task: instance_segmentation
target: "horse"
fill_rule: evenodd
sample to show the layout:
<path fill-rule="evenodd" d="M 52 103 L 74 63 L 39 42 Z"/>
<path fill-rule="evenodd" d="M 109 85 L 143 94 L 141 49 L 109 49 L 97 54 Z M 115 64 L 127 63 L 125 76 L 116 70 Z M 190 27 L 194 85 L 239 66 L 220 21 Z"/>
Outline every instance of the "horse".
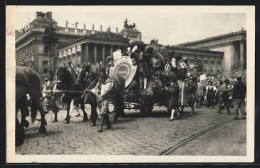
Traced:
<path fill-rule="evenodd" d="M 36 118 L 37 112 L 37 110 L 39 110 L 41 115 L 41 125 L 39 129 L 39 133 L 46 133 L 46 129 L 47 123 L 45 119 L 45 114 L 46 114 L 43 108 L 40 100 L 41 96 L 40 79 L 38 75 L 35 71 L 28 67 L 22 66 L 17 66 L 16 69 L 16 136 L 15 134 L 16 142 L 16 146 L 18 146 L 22 144 L 24 140 L 24 127 L 28 127 L 29 122 L 25 120 L 26 114 L 28 111 L 28 104 L 26 103 L 27 99 L 26 94 L 29 94 L 32 100 L 31 109 L 31 119 L 32 123 L 34 123 Z M 20 109 L 22 115 L 22 119 L 20 124 L 17 118 L 17 114 Z"/>
<path fill-rule="evenodd" d="M 64 93 L 63 97 L 62 98 L 62 102 L 67 104 L 67 115 L 64 121 L 67 125 L 70 121 L 70 105 L 72 101 L 72 99 L 75 99 L 75 104 L 81 104 L 81 108 L 83 112 L 83 121 L 87 121 L 88 119 L 87 114 L 84 109 L 85 108 L 85 104 L 88 103 L 91 105 L 91 126 L 95 126 L 96 125 L 97 113 L 96 109 L 97 107 L 97 103 L 96 96 L 92 93 L 89 92 L 84 95 L 84 97 L 82 97 L 83 93 L 84 88 L 85 90 L 84 82 L 78 80 L 73 77 L 71 72 L 66 68 L 64 67 L 60 67 L 57 71 L 57 89 L 59 90 L 72 91 L 77 91 L 73 93 Z M 80 75 L 83 73 L 87 70 L 82 69 L 79 75 L 82 79 L 84 75 Z"/>

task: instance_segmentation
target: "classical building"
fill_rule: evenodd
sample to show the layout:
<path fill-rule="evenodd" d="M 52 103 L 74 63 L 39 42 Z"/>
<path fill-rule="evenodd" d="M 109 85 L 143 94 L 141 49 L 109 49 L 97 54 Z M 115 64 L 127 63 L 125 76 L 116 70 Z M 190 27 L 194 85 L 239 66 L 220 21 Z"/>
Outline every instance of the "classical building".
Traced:
<path fill-rule="evenodd" d="M 78 64 L 79 65 L 83 64 L 84 63 L 89 63 L 94 64 L 98 62 L 101 59 L 104 64 L 107 56 L 112 56 L 113 52 L 119 49 L 122 51 L 126 50 L 126 49 L 128 45 L 129 39 L 125 38 L 121 35 L 116 33 L 108 32 L 98 32 L 93 34 L 87 35 L 69 43 L 60 48 L 59 47 L 59 51 L 58 66 L 62 67 L 67 66 L 68 62 L 70 61 L 74 66 Z"/>
<path fill-rule="evenodd" d="M 201 40 L 180 44 L 177 46 L 181 46 L 187 48 L 200 49 L 204 49 L 214 51 L 219 51 L 224 52 L 222 67 L 224 71 L 225 72 L 229 73 L 235 70 L 242 68 L 242 69 L 246 69 L 246 31 L 242 29 L 241 30 L 241 31 L 231 33 L 212 37 Z"/>
<path fill-rule="evenodd" d="M 20 30 L 16 30 L 15 42 L 16 50 L 16 61 L 17 65 L 23 63 L 32 68 L 41 75 L 46 73 L 48 69 L 56 70 L 56 67 L 61 66 L 66 66 L 70 60 L 73 65 L 80 65 L 84 63 L 92 63 L 94 64 L 100 60 L 105 64 L 106 57 L 112 55 L 112 53 L 118 49 L 122 51 L 126 50 L 129 40 L 134 40 L 137 44 L 142 42 L 142 33 L 136 29 L 135 23 L 129 25 L 127 19 L 125 20 L 123 29 L 119 32 L 117 27 L 116 32 L 112 32 L 109 26 L 105 32 L 101 25 L 99 30 L 95 30 L 94 25 L 93 25 L 91 30 L 86 29 L 85 23 L 83 29 L 78 28 L 78 23 L 75 23 L 75 28 L 68 27 L 68 22 L 66 22 L 66 27 L 60 27 L 55 20 L 52 19 L 52 13 L 50 12 L 45 13 L 37 12 L 36 17 L 29 25 Z M 246 68 L 246 40 L 246 32 L 243 30 L 238 32 L 227 34 L 193 42 L 184 43 L 176 46 L 168 46 L 174 53 L 183 57 L 187 57 L 190 65 L 197 63 L 201 63 L 204 67 L 204 72 L 208 74 L 217 74 L 229 71 L 241 67 Z M 58 38 L 57 44 L 52 49 L 52 55 L 49 48 L 44 42 L 42 37 L 46 27 L 51 26 L 55 27 Z"/>
<path fill-rule="evenodd" d="M 68 56 L 78 54 L 86 50 L 86 44 L 90 45 L 88 45 L 89 49 L 89 61 L 95 62 L 99 58 L 93 57 L 96 49 L 91 50 L 94 48 L 94 44 L 100 44 L 96 45 L 97 49 L 97 56 L 100 57 L 99 54 L 101 44 L 105 44 L 105 52 L 112 51 L 118 46 L 122 47 L 127 45 L 129 39 L 123 37 L 123 36 L 128 37 L 132 39 L 141 41 L 141 33 L 133 27 L 129 27 L 125 28 L 123 32 L 119 32 L 117 27 L 115 33 L 112 33 L 110 27 L 104 32 L 102 26 L 100 26 L 100 30 L 95 30 L 95 26 L 93 25 L 91 30 L 86 29 L 85 24 L 83 29 L 78 28 L 78 23 L 75 23 L 75 28 L 68 27 L 68 22 L 66 22 L 66 27 L 60 27 L 55 20 L 52 19 L 52 12 L 43 13 L 41 12 L 36 12 L 36 18 L 29 24 L 20 30 L 15 30 L 15 38 L 16 60 L 16 64 L 19 65 L 23 63 L 32 68 L 41 75 L 46 73 L 49 68 L 55 70 L 58 64 L 62 64 L 60 61 L 60 57 L 58 49 L 64 46 L 65 48 L 69 46 L 74 42 L 82 44 L 81 42 L 84 38 L 86 43 L 84 46 L 80 45 L 76 49 L 72 47 L 68 52 Z M 45 44 L 42 38 L 46 27 L 51 26 L 55 27 L 58 38 L 58 42 L 52 49 L 52 58 L 50 55 L 50 50 L 47 44 Z M 115 39 L 108 40 L 103 38 L 104 42 L 100 42 L 104 35 L 106 39 L 111 36 L 119 40 L 117 43 Z M 136 31 L 139 35 L 135 36 L 127 31 Z M 86 40 L 87 39 L 91 39 L 93 42 Z M 84 57 L 81 61 L 88 58 Z M 98 36 L 102 34 L 102 37 Z M 75 62 L 76 63 L 82 63 L 80 62 Z"/>
<path fill-rule="evenodd" d="M 109 27 L 106 32 L 89 32 L 84 36 L 68 43 L 65 45 L 59 48 L 59 53 L 58 66 L 66 66 L 69 60 L 74 66 L 78 64 L 80 65 L 84 63 L 89 63 L 94 64 L 101 60 L 104 65 L 107 56 L 112 56 L 113 52 L 119 49 L 123 52 L 125 51 L 128 45 L 129 40 L 134 40 L 137 44 L 142 43 L 141 33 L 135 27 L 135 23 L 129 26 L 127 19 L 124 23 L 124 29 L 118 33 L 118 28 L 116 29 L 116 33 L 111 32 Z"/>

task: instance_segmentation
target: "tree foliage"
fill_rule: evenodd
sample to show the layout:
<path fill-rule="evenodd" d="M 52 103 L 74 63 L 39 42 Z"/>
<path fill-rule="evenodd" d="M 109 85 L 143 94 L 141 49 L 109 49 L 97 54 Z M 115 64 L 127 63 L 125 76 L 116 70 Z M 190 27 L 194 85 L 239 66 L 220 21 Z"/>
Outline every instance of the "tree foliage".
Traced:
<path fill-rule="evenodd" d="M 58 40 L 58 36 L 54 27 L 50 26 L 51 27 L 46 27 L 44 33 L 42 37 L 43 42 L 49 46 L 51 46 L 51 47 L 56 44 L 57 44 Z"/>

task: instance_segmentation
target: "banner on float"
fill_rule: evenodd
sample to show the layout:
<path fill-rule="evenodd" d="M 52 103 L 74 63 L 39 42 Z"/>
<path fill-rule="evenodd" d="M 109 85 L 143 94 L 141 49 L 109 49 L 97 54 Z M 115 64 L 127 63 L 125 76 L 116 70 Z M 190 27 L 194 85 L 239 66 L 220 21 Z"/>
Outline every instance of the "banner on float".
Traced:
<path fill-rule="evenodd" d="M 202 74 L 204 75 L 200 75 L 200 80 L 206 80 L 206 74 Z"/>
<path fill-rule="evenodd" d="M 121 50 L 116 50 L 118 51 L 113 52 L 113 58 L 114 60 L 118 60 L 118 59 L 122 58 Z"/>

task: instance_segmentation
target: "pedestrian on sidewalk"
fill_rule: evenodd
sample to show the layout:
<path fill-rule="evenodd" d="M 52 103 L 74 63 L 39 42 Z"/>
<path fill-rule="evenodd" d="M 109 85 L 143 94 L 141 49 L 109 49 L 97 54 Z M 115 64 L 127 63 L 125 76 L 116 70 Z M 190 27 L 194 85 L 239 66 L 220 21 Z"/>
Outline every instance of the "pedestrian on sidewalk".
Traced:
<path fill-rule="evenodd" d="M 234 86 L 233 95 L 235 111 L 235 115 L 234 119 L 245 119 L 244 111 L 243 110 L 245 105 L 246 89 L 246 85 L 241 81 L 241 77 L 237 77 L 237 81 Z"/>

